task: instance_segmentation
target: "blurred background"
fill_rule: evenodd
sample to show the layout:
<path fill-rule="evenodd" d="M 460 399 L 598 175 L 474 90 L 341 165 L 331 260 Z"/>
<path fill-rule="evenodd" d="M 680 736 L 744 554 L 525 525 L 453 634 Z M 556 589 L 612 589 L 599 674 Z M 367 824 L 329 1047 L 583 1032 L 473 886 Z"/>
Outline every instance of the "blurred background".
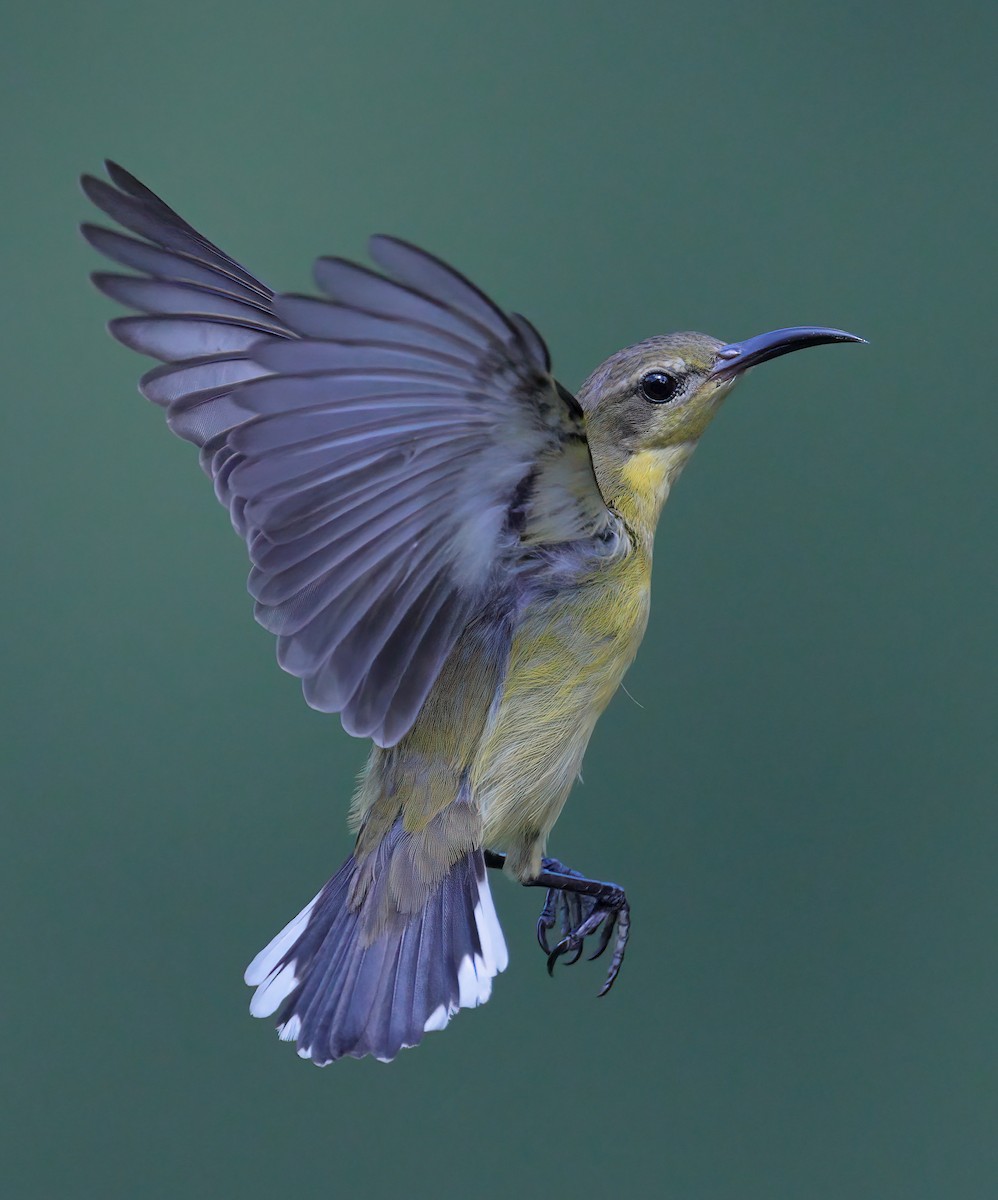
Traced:
<path fill-rule="evenodd" d="M 695 4 L 211 3 L 45 3 L 9 6 L 3 43 L 4 252 L 4 748 L 5 1176 L 11 1197 L 375 1196 L 654 1195 L 696 1200 L 969 1200 L 998 1192 L 998 815 L 994 801 L 996 636 L 994 318 L 993 7 L 982 4 Z M 532 935 L 540 894 L 493 883 L 513 959 L 488 1005 L 389 1065 L 349 1060 L 318 1072 L 247 1014 L 243 965 L 313 894 L 350 849 L 344 814 L 366 748 L 306 706 L 249 613 L 245 555 L 187 445 L 173 440 L 134 386 L 148 362 L 113 344 L 101 327 L 114 310 L 85 279 L 98 263 L 74 228 L 92 215 L 75 182 L 110 155 L 275 288 L 303 290 L 317 253 L 361 254 L 368 232 L 393 231 L 440 254 L 542 329 L 567 387 L 615 349 L 657 332 L 694 327 L 731 340 L 797 322 L 837 325 L 868 336 L 871 346 L 812 350 L 760 369 L 729 402 L 666 509 L 656 557 L 653 619 L 639 660 L 601 725 L 550 848 L 570 864 L 628 887 L 635 925 L 626 967 L 611 997 L 596 1001 L 603 963 L 546 974 Z"/>

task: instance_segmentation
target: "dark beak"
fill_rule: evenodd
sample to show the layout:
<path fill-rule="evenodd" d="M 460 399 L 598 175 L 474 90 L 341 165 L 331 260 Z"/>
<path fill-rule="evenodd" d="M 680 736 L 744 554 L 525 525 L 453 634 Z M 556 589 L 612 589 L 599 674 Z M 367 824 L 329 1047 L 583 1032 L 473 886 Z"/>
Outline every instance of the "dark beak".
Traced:
<path fill-rule="evenodd" d="M 714 379 L 728 380 L 759 364 L 785 354 L 816 345 L 839 342 L 866 343 L 866 339 L 841 330 L 821 327 L 792 327 L 771 331 L 721 348 L 711 374 Z"/>

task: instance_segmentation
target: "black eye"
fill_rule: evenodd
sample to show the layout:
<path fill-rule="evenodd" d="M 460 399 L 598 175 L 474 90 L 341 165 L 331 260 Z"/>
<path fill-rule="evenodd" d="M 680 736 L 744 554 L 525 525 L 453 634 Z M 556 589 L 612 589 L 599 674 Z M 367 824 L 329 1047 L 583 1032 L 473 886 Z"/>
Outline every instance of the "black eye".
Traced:
<path fill-rule="evenodd" d="M 639 389 L 644 399 L 657 404 L 665 403 L 673 398 L 679 387 L 679 381 L 675 376 L 662 372 L 651 372 L 640 378 Z"/>

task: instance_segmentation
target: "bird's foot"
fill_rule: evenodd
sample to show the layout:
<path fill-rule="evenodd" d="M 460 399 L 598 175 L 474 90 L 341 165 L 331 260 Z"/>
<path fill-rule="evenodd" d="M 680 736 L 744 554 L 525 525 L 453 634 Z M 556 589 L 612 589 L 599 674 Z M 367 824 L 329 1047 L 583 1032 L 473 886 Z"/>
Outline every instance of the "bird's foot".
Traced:
<path fill-rule="evenodd" d="M 565 965 L 574 965 L 581 958 L 587 938 L 599 933 L 596 949 L 587 957 L 591 960 L 602 955 L 614 939 L 614 947 L 606 978 L 598 995 L 603 996 L 610 990 L 620 970 L 629 936 L 630 910 L 624 889 L 615 884 L 591 880 L 554 859 L 546 858 L 542 860 L 542 872 L 527 886 L 542 886 L 548 888 L 544 906 L 537 923 L 537 940 L 548 957 L 548 970 L 551 975 L 559 959 L 564 959 Z M 548 932 L 560 925 L 561 939 L 552 947 L 549 942 Z"/>

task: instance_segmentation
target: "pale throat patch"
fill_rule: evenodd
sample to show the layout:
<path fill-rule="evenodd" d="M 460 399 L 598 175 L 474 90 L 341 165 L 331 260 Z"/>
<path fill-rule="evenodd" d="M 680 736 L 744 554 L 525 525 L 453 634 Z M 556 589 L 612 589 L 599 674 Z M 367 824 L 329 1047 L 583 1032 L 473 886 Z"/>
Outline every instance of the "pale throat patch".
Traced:
<path fill-rule="evenodd" d="M 625 484 L 640 501 L 660 507 L 667 497 L 670 489 L 695 449 L 694 442 L 685 442 L 673 446 L 643 450 L 632 455 L 624 466 L 622 474 Z"/>

